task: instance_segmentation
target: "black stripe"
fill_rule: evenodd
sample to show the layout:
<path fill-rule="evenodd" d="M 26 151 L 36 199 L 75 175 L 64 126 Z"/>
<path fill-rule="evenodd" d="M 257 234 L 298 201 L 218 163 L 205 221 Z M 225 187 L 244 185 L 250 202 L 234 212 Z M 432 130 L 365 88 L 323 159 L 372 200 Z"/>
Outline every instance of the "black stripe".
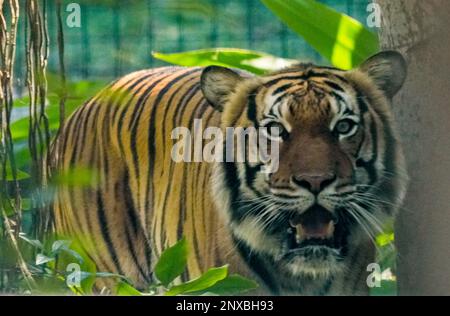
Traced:
<path fill-rule="evenodd" d="M 117 270 L 121 274 L 123 274 L 122 268 L 120 265 L 119 260 L 117 256 L 116 250 L 112 241 L 109 233 L 108 222 L 106 218 L 105 209 L 102 196 L 100 191 L 97 191 L 97 216 L 100 223 L 100 231 L 105 242 L 112 260 Z"/>
<path fill-rule="evenodd" d="M 186 169 L 187 167 L 185 163 L 183 166 L 183 171 L 181 183 L 179 184 L 181 187 L 181 193 L 178 210 L 179 208 L 179 215 L 177 227 L 177 239 L 180 240 L 183 236 L 183 226 L 185 222 L 186 218 L 186 186 Z"/>
<path fill-rule="evenodd" d="M 307 74 L 309 78 L 313 77 L 320 78 L 330 78 L 334 77 L 338 79 L 347 84 L 350 82 L 347 79 L 340 75 L 334 73 L 328 72 L 318 73 L 311 69 L 311 70 L 308 71 Z"/>
<path fill-rule="evenodd" d="M 291 87 L 292 87 L 293 84 L 292 83 L 288 83 L 286 84 L 285 84 L 277 88 L 272 94 L 274 96 L 280 93 L 284 92 Z"/>
<path fill-rule="evenodd" d="M 78 148 L 79 144 L 82 140 L 80 133 L 84 134 L 85 130 L 86 130 L 85 126 L 87 123 L 90 117 L 90 113 L 95 106 L 95 103 L 91 104 L 89 108 L 83 107 L 83 113 L 80 114 L 80 117 L 74 128 L 74 131 L 72 135 L 67 136 L 72 138 L 70 139 L 76 143 L 73 146 L 72 154 L 70 158 L 69 166 L 72 168 L 75 164 L 77 156 L 79 152 Z M 82 126 L 81 128 L 79 127 Z"/>
<path fill-rule="evenodd" d="M 234 236 L 233 237 L 233 241 L 238 250 L 248 265 L 262 280 L 272 293 L 274 295 L 280 295 L 280 290 L 275 279 L 266 267 L 264 261 L 243 242 Z"/>
<path fill-rule="evenodd" d="M 134 106 L 134 112 L 129 124 L 129 129 L 131 129 L 130 138 L 130 148 L 132 155 L 135 176 L 139 184 L 140 174 L 139 163 L 139 159 L 137 149 L 137 134 L 141 115 L 145 107 L 144 106 L 150 96 L 151 90 L 162 81 L 171 75 L 170 73 L 168 76 L 165 76 L 155 81 L 149 86 L 146 89 L 140 97 Z M 140 191 L 138 187 L 137 194 L 137 198 L 139 202 L 140 199 Z M 136 108 L 138 109 L 136 112 Z"/>
<path fill-rule="evenodd" d="M 143 268 L 139 262 L 138 256 L 135 245 L 136 244 L 136 240 L 132 238 L 128 226 L 126 226 L 126 231 L 125 233 L 127 241 L 128 246 L 131 251 L 130 251 L 133 261 L 139 272 L 143 278 L 147 283 L 151 283 L 151 278 L 149 274 Z M 150 248 L 147 245 L 146 246 L 146 248 Z"/>
<path fill-rule="evenodd" d="M 83 107 L 80 107 L 70 118 L 65 125 L 63 134 L 64 140 L 62 146 L 62 154 L 61 161 L 65 162 L 65 158 L 67 151 L 67 147 L 69 143 L 69 140 L 74 132 L 72 129 L 79 131 L 74 127 L 77 126 L 81 123 L 79 116 L 81 116 L 83 112 Z"/>
<path fill-rule="evenodd" d="M 140 96 L 138 100 L 134 105 L 133 111 L 134 111 L 132 116 L 130 120 L 128 128 L 131 129 L 135 124 L 136 126 L 136 120 L 140 120 L 141 114 L 144 108 L 140 105 L 144 104 L 149 97 L 149 94 L 154 87 L 160 82 L 165 79 L 169 77 L 175 73 L 175 71 L 170 71 L 172 72 L 164 72 L 157 74 L 159 75 L 154 82 L 153 80 L 150 85 L 143 85 L 143 87 L 141 88 L 146 88 L 144 93 Z M 138 108 L 137 112 L 136 108 Z M 140 91 L 143 89 L 138 90 Z"/>
<path fill-rule="evenodd" d="M 338 91 L 343 92 L 345 91 L 341 86 L 334 82 L 328 80 L 324 80 L 323 83 L 327 85 L 333 89 Z"/>
<path fill-rule="evenodd" d="M 296 74 L 298 75 L 293 75 L 289 76 L 281 77 L 273 79 L 265 83 L 264 86 L 268 87 L 277 83 L 280 81 L 287 80 L 307 80 L 308 78 L 309 77 L 304 74 L 300 75 Z"/>
<path fill-rule="evenodd" d="M 203 114 L 207 109 L 211 108 L 208 102 L 203 102 L 206 100 L 202 99 L 195 105 L 195 110 L 189 121 L 189 126 L 193 126 L 194 122 L 194 119 L 199 118 L 203 118 Z M 193 215 L 192 218 L 193 232 L 194 250 L 196 258 L 201 258 L 198 242 L 197 234 L 197 230 L 195 228 L 195 218 Z M 196 169 L 197 165 L 195 164 L 190 164 L 192 176 L 191 174 L 191 183 L 193 186 L 196 182 L 198 174 L 199 175 Z M 191 197 L 192 203 L 191 210 L 196 210 L 195 202 L 197 197 L 196 195 Z M 212 112 L 206 121 L 206 123 L 203 119 L 204 128 L 208 125 L 209 119 L 214 112 Z M 200 260 L 198 263 L 201 270 L 203 270 L 208 267 L 203 267 L 203 262 Z M 198 192 L 195 189 L 194 192 Z M 206 187 L 202 187 L 203 189 Z M 193 173 L 192 171 L 193 168 Z"/>
<path fill-rule="evenodd" d="M 126 155 L 125 154 L 125 153 L 121 139 L 123 125 L 125 117 L 128 112 L 128 110 L 132 104 L 134 100 L 134 97 L 140 93 L 143 90 L 147 88 L 147 85 L 142 85 L 139 89 L 135 90 L 134 90 L 137 85 L 146 79 L 146 77 L 142 79 L 144 80 L 140 80 L 137 84 L 130 88 L 131 91 L 132 89 L 132 96 L 125 106 L 121 106 L 124 108 L 123 109 L 119 117 L 119 119 L 117 125 L 117 133 L 119 136 L 119 145 L 122 156 Z M 144 94 L 145 95 L 147 94 L 148 88 Z M 167 76 L 162 77 L 166 79 Z M 129 121 L 131 122 L 134 120 L 132 119 Z"/>
<path fill-rule="evenodd" d="M 161 89 L 154 102 L 151 110 L 148 130 L 149 130 L 147 138 L 149 142 L 148 153 L 149 160 L 148 167 L 149 169 L 147 174 L 146 197 L 146 204 L 154 200 L 154 191 L 150 184 L 154 176 L 154 163 L 156 151 L 155 127 L 156 113 L 157 108 L 163 97 L 169 90 L 173 85 L 182 79 L 194 73 L 202 71 L 198 68 L 194 68 L 184 72 L 177 76 Z M 197 83 L 196 88 L 199 89 L 199 83 Z M 151 190 L 151 194 L 149 193 Z"/>
<path fill-rule="evenodd" d="M 184 91 L 180 89 L 172 93 L 167 103 L 167 111 L 165 111 L 163 117 L 162 122 L 163 126 L 162 131 L 162 135 L 167 135 L 167 116 L 169 112 L 169 110 L 172 106 L 173 101 L 176 96 L 178 96 L 179 92 L 180 92 Z M 166 151 L 165 142 L 163 142 L 161 150 L 162 154 L 163 152 L 163 157 L 162 161 L 165 161 L 166 157 L 165 158 Z M 186 81 L 185 85 L 191 84 L 191 81 L 199 79 L 197 77 L 193 77 Z M 161 168 L 161 173 L 160 175 L 161 177 L 164 171 L 164 168 Z M 186 94 L 189 94 L 190 90 L 188 90 Z M 175 111 L 174 113 L 174 117 L 176 115 Z M 184 103 L 180 102 L 180 105 Z M 182 100 L 179 101 L 183 101 L 183 97 Z"/>
<path fill-rule="evenodd" d="M 92 141 L 90 150 L 91 152 L 91 157 L 89 161 L 89 167 L 91 168 L 95 166 L 96 168 L 94 159 L 96 154 L 99 153 L 99 149 L 97 146 L 97 138 L 99 137 L 97 134 L 98 129 L 96 124 L 97 122 L 98 117 L 98 113 L 100 109 L 100 106 L 96 106 L 96 108 L 92 115 L 93 117 L 90 127 L 94 132 L 94 135 Z M 79 151 L 80 155 L 84 155 L 87 153 L 83 150 L 82 146 Z M 87 131 L 87 127 L 83 129 L 83 133 L 82 137 L 84 137 L 84 135 Z M 85 121 L 89 123 L 89 118 Z"/>
<path fill-rule="evenodd" d="M 115 109 L 112 119 L 113 124 L 116 120 L 119 110 L 123 107 L 122 115 L 126 110 L 133 99 L 140 90 L 134 91 L 135 88 L 140 84 L 155 75 L 155 74 L 156 73 L 152 72 L 140 77 L 134 78 L 126 83 L 123 87 L 119 87 L 122 89 L 126 89 L 120 94 L 120 97 L 115 100 L 109 100 L 112 101 L 116 101 L 118 102 L 113 102 L 113 106 Z M 122 105 L 122 104 L 124 100 L 127 96 L 131 96 L 129 101 L 128 101 L 126 105 Z M 125 87 L 133 80 L 134 80 L 133 85 L 132 83 L 129 87 Z M 123 117 L 120 123 L 120 124 L 120 126 L 123 122 Z"/>
<path fill-rule="evenodd" d="M 346 103 L 345 102 L 345 101 L 342 96 L 334 92 L 331 92 L 331 95 L 335 98 L 340 102 Z"/>
<path fill-rule="evenodd" d="M 132 198 L 132 194 L 130 190 L 129 171 L 126 169 L 124 173 L 124 176 L 122 181 L 123 189 L 124 202 L 125 204 L 127 215 L 133 229 L 134 234 L 137 235 L 139 227 L 136 209 Z"/>
<path fill-rule="evenodd" d="M 341 69 L 331 66 L 315 66 L 316 68 L 328 70 L 341 71 L 342 71 Z"/>
<path fill-rule="evenodd" d="M 103 200 L 100 191 L 97 191 L 96 195 L 97 213 L 98 219 L 100 224 L 101 232 L 103 239 L 106 244 L 113 263 L 120 274 L 123 274 L 123 271 L 118 260 L 117 254 L 109 233 L 108 224 L 106 217 Z"/>
<path fill-rule="evenodd" d="M 377 180 L 377 174 L 375 166 L 376 161 L 378 157 L 378 145 L 377 143 L 378 139 L 376 129 L 376 124 L 373 115 L 372 115 L 370 127 L 370 131 L 372 138 L 372 143 L 373 151 L 371 159 L 368 161 L 366 161 L 361 158 L 356 161 L 356 166 L 358 167 L 362 167 L 365 169 L 369 176 L 369 183 L 370 185 L 374 184 Z"/>
<path fill-rule="evenodd" d="M 135 247 L 136 241 L 139 237 L 139 233 L 143 235 L 141 228 L 138 223 L 139 220 L 136 215 L 136 211 L 132 199 L 129 184 L 129 175 L 126 170 L 123 181 L 119 182 L 115 184 L 116 196 L 123 196 L 126 210 L 127 217 L 133 231 L 133 236 L 132 238 L 129 225 L 125 225 L 125 230 L 126 239 L 128 247 L 131 251 L 132 258 L 139 271 L 144 279 L 148 282 L 151 282 L 148 274 L 140 264 L 138 259 L 138 255 Z M 144 238 L 144 248 L 151 248 L 145 242 Z M 119 192 L 120 188 L 124 188 L 122 194 Z M 146 261 L 147 267 L 150 267 L 150 262 Z"/>
<path fill-rule="evenodd" d="M 94 240 L 91 245 L 95 254 L 97 254 L 98 262 L 104 266 L 107 270 L 113 270 L 110 266 L 102 256 L 99 256 L 100 252 Z M 93 192 L 87 187 L 81 190 L 82 199 L 83 203 L 83 210 L 88 211 L 91 207 L 91 205 L 87 205 L 86 201 L 89 201 L 89 192 Z M 93 103 L 88 111 L 86 118 L 82 120 L 83 122 L 83 126 L 82 130 L 85 132 L 89 121 L 90 117 L 90 112 L 95 106 L 98 112 L 99 106 L 95 103 Z M 88 168 L 93 168 L 95 156 L 100 152 L 97 150 L 91 150 L 90 155 L 91 155 L 88 161 Z M 88 219 L 86 220 L 87 228 L 87 234 L 91 234 L 93 231 L 93 223 Z M 96 143 L 97 135 L 97 130 L 95 127 L 92 139 L 92 147 Z M 73 215 L 77 223 L 81 223 L 77 215 L 78 213 L 74 212 Z M 75 190 L 71 188 L 70 190 L 72 191 L 70 195 L 71 197 L 75 195 Z M 75 201 L 71 199 L 72 208 L 76 205 Z M 78 152 L 84 153 L 83 147 Z M 74 160 L 72 165 L 71 163 L 71 168 L 75 164 Z M 85 212 L 84 216 L 87 218 L 87 214 Z M 78 143 L 76 141 L 76 146 Z"/>
<path fill-rule="evenodd" d="M 366 139 L 366 135 L 365 130 L 366 124 L 364 116 L 368 111 L 368 106 L 359 92 L 357 92 L 357 102 L 360 112 L 360 129 L 363 130 L 362 138 L 360 143 L 359 143 L 357 151 L 358 156 Z"/>
<path fill-rule="evenodd" d="M 283 94 L 278 97 L 276 99 L 273 104 L 274 105 L 279 104 L 277 103 L 281 102 L 282 99 L 285 98 L 286 94 Z M 272 107 L 271 112 L 273 108 L 274 107 Z"/>
<path fill-rule="evenodd" d="M 256 95 L 257 91 L 253 92 L 255 93 L 251 93 L 248 99 L 247 118 L 254 124 L 255 128 L 258 128 L 259 125 L 257 121 L 257 112 L 256 99 Z"/>
<path fill-rule="evenodd" d="M 141 115 L 145 107 L 147 101 L 150 96 L 151 92 L 160 82 L 169 77 L 174 73 L 170 73 L 162 77 L 159 77 L 149 85 L 145 85 L 138 91 L 145 89 L 142 94 L 139 98 L 134 105 L 133 111 L 133 115 L 130 120 L 129 127 L 131 129 L 130 138 L 130 151 L 131 151 L 135 176 L 138 185 L 136 195 L 138 203 L 141 200 L 139 183 L 140 175 L 140 167 L 138 154 L 137 149 L 137 134 Z M 144 222 L 146 222 L 147 214 L 150 210 L 150 208 L 146 208 L 144 211 L 145 216 Z M 121 114 L 121 121 L 123 121 L 124 114 Z M 120 132 L 122 128 L 120 125 Z M 146 176 L 148 179 L 149 175 Z M 132 101 L 131 99 L 129 105 Z"/>
<path fill-rule="evenodd" d="M 254 186 L 254 181 L 256 177 L 257 172 L 260 171 L 262 164 L 260 164 L 256 166 L 253 167 L 248 164 L 246 160 L 245 165 L 246 185 L 256 196 L 260 197 L 262 195 L 261 194 Z"/>
<path fill-rule="evenodd" d="M 180 101 L 177 107 L 172 119 L 172 126 L 178 126 L 177 120 L 178 116 L 183 117 L 186 108 L 190 101 L 195 95 L 199 90 L 199 84 L 198 82 L 190 88 Z M 174 163 L 171 163 L 169 169 L 169 179 L 172 179 L 174 170 Z M 163 206 L 163 210 L 166 208 L 167 200 L 170 194 L 165 194 Z M 146 206 L 147 210 L 148 209 L 150 201 L 148 197 L 149 193 L 147 189 Z M 165 223 L 165 217 L 166 213 L 163 211 L 161 223 Z M 152 231 L 152 235 L 155 235 L 156 231 L 156 226 L 155 224 Z M 181 238 L 178 231 L 177 239 Z M 203 98 L 200 102 L 207 102 Z M 149 224 L 147 222 L 147 227 Z M 153 191 L 152 194 L 153 196 Z"/>
<path fill-rule="evenodd" d="M 188 104 L 193 97 L 198 91 L 198 85 L 196 85 L 190 89 L 184 96 L 182 100 L 180 100 L 180 105 L 179 109 L 182 108 L 182 113 L 184 112 L 183 109 L 185 109 Z M 169 167 L 169 172 L 168 177 L 169 179 L 173 179 L 174 167 L 175 164 L 172 162 Z M 168 201 L 169 193 L 166 193 L 164 197 L 163 205 L 162 209 L 166 209 L 167 201 Z M 164 211 L 162 215 L 162 221 L 160 222 L 164 223 L 165 221 L 165 217 L 166 213 Z M 178 113 L 174 113 L 173 124 L 173 126 L 176 126 L 175 119 Z M 201 101 L 204 105 L 209 106 L 207 102 L 203 99 Z"/>
<path fill-rule="evenodd" d="M 359 107 L 362 114 L 365 114 L 368 110 L 368 106 L 366 102 L 365 101 L 362 96 L 358 95 L 357 98 L 357 103 Z"/>
<path fill-rule="evenodd" d="M 95 102 L 93 105 L 92 103 L 90 107 L 86 112 L 86 108 L 83 109 L 84 119 L 79 118 L 75 128 L 74 133 L 70 135 L 72 140 L 75 140 L 75 143 L 73 147 L 72 155 L 71 155 L 68 168 L 73 171 L 77 165 L 77 157 L 81 154 L 79 153 L 84 151 L 82 146 L 79 151 L 81 139 L 80 133 L 84 134 L 86 129 L 86 124 L 88 123 L 90 116 L 90 111 L 96 106 Z M 78 213 L 74 210 L 76 203 L 72 198 L 75 194 L 75 189 L 70 184 L 68 190 L 70 193 L 70 197 L 71 201 L 70 204 L 72 208 L 72 214 L 78 226 L 82 227 L 80 218 Z M 88 225 L 88 231 L 91 232 L 91 227 L 89 226 L 90 222 L 86 221 Z M 80 124 L 82 126 L 80 129 Z"/>
<path fill-rule="evenodd" d="M 102 123 L 101 124 L 102 128 L 103 138 L 101 141 L 101 148 L 102 156 L 101 160 L 104 164 L 103 167 L 104 175 L 108 175 L 109 173 L 109 160 L 107 155 L 105 155 L 105 147 L 104 149 L 105 144 L 109 144 L 110 142 L 110 137 L 109 130 L 110 124 L 109 126 L 110 119 L 110 115 L 112 107 L 109 107 L 104 115 L 104 119 Z"/>
<path fill-rule="evenodd" d="M 225 188 L 228 188 L 230 194 L 232 206 L 231 204 L 231 212 L 232 212 L 231 216 L 234 221 L 238 221 L 241 217 L 239 213 L 238 204 L 239 206 L 241 181 L 238 176 L 237 167 L 233 162 L 226 162 L 225 151 L 224 152 L 224 163 L 222 163 L 224 174 Z M 238 203 L 237 205 L 233 203 Z M 233 205 L 236 205 L 234 208 Z"/>

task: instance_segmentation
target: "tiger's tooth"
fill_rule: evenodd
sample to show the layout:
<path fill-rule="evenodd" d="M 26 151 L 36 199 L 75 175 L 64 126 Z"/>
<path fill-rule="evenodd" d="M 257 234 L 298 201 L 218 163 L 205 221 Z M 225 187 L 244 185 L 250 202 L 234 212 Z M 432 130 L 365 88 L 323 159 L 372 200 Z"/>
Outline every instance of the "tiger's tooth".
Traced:
<path fill-rule="evenodd" d="M 333 237 L 334 232 L 335 228 L 335 225 L 333 221 L 331 221 L 327 224 L 327 228 L 326 233 L 327 231 L 326 237 L 329 238 Z"/>
<path fill-rule="evenodd" d="M 301 224 L 297 224 L 295 228 L 296 228 L 296 240 L 297 244 L 300 244 L 304 239 L 305 234 L 304 233 L 303 228 Z"/>

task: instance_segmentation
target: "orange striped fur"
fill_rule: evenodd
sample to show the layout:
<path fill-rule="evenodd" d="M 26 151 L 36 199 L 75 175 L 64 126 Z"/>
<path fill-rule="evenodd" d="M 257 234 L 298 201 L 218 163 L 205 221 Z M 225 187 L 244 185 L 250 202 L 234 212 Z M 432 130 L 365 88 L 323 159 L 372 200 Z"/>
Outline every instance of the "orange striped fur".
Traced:
<path fill-rule="evenodd" d="M 198 276 L 210 267 L 229 264 L 232 271 L 259 280 L 262 289 L 275 294 L 326 294 L 367 293 L 365 268 L 374 258 L 375 252 L 369 238 L 353 233 L 349 248 L 341 268 L 330 271 L 336 275 L 322 274 L 296 275 L 281 261 L 277 265 L 275 252 L 283 247 L 277 244 L 281 237 L 269 236 L 255 224 L 244 223 L 247 217 L 235 217 L 233 194 L 235 190 L 244 198 L 251 199 L 254 193 L 246 186 L 243 175 L 248 166 L 201 162 L 175 163 L 171 158 L 171 150 L 175 141 L 170 138 L 173 128 L 183 126 L 192 130 L 194 119 L 202 119 L 203 129 L 212 126 L 252 126 L 263 119 L 268 100 L 281 95 L 291 98 L 283 115 L 293 131 L 297 122 L 310 127 L 332 122 L 332 109 L 326 98 L 336 92 L 343 94 L 365 121 L 365 125 L 351 139 L 343 141 L 340 148 L 357 161 L 358 155 L 369 158 L 376 151 L 379 156 L 373 165 L 352 171 L 361 174 L 362 183 L 369 183 L 371 175 L 378 178 L 371 184 L 380 190 L 379 196 L 397 206 L 404 192 L 405 181 L 399 176 L 382 179 L 383 172 L 399 175 L 403 167 L 403 159 L 391 117 L 388 92 L 377 80 L 382 77 L 371 77 L 373 64 L 367 63 L 357 70 L 346 72 L 337 69 L 310 65 L 298 65 L 260 78 L 236 72 L 236 85 L 222 101 L 222 112 L 217 111 L 205 97 L 208 92 L 208 78 L 203 68 L 170 67 L 139 71 L 119 79 L 76 110 L 67 121 L 57 138 L 52 149 L 53 173 L 64 173 L 81 168 L 92 171 L 93 182 L 88 186 L 60 185 L 54 203 L 57 231 L 78 241 L 100 271 L 116 272 L 127 276 L 141 289 L 154 281 L 152 270 L 163 250 L 185 236 L 192 250 L 188 260 L 188 271 L 181 277 L 185 280 Z M 256 174 L 252 180 L 255 190 L 267 195 L 269 190 L 263 176 Z M 219 72 L 213 83 L 217 89 L 229 85 L 230 81 L 221 82 Z M 386 208 L 382 205 L 384 213 L 391 217 L 396 207 Z M 229 179 L 233 169 L 236 174 L 235 189 Z M 282 144 L 281 154 L 287 150 L 287 141 Z M 360 109 L 362 102 L 368 107 L 364 113 Z M 219 95 L 212 89 L 211 98 Z M 249 104 L 251 94 L 254 104 Z M 252 250 L 259 258 L 253 258 Z"/>

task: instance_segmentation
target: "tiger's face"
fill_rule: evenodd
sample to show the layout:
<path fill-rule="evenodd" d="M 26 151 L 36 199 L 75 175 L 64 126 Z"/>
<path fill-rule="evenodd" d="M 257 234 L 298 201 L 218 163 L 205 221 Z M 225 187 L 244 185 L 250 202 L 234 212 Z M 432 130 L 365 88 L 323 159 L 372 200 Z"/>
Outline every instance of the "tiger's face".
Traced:
<path fill-rule="evenodd" d="M 235 238 L 245 249 L 264 257 L 279 269 L 292 275 L 327 275 L 344 270 L 347 255 L 369 238 L 373 240 L 394 213 L 404 194 L 406 180 L 403 174 L 403 156 L 393 125 L 389 102 L 393 95 L 400 89 L 406 74 L 405 64 L 401 55 L 393 52 L 383 52 L 369 59 L 358 69 L 347 72 L 332 68 L 302 65 L 262 77 L 245 77 L 224 68 L 212 67 L 205 69 L 202 78 L 202 89 L 208 101 L 222 111 L 222 126 L 260 127 L 271 141 L 277 142 L 278 154 L 278 168 L 270 173 L 262 172 L 269 162 L 220 163 L 216 169 L 216 192 L 225 192 L 219 205 L 226 209 L 230 227 Z"/>

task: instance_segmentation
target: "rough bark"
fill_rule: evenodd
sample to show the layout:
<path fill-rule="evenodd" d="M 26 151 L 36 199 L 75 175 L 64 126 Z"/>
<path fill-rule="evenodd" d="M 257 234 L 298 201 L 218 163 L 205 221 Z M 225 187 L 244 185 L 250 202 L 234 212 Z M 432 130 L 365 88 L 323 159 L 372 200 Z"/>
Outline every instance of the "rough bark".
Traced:
<path fill-rule="evenodd" d="M 375 0 L 381 7 L 383 21 L 380 36 L 383 49 L 398 49 L 405 54 L 409 65 L 409 75 L 404 87 L 394 101 L 396 115 L 403 141 L 411 180 L 404 207 L 400 212 L 396 225 L 396 244 L 398 251 L 398 283 L 400 295 L 450 295 L 450 68 L 450 1 L 440 0 Z"/>

